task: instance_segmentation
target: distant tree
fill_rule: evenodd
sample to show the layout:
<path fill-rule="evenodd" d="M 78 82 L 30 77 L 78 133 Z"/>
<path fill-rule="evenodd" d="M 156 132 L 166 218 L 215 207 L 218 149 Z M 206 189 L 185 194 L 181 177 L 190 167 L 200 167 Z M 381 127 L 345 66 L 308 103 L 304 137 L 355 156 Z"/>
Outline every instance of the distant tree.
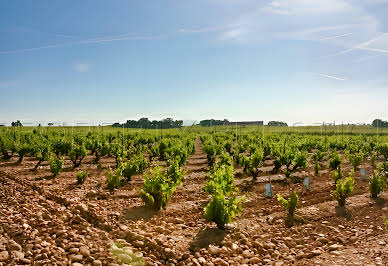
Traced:
<path fill-rule="evenodd" d="M 142 118 L 137 121 L 135 120 L 127 120 L 126 123 L 122 124 L 118 123 L 118 122 L 113 124 L 112 127 L 117 127 L 134 128 L 156 129 L 160 129 L 160 128 L 164 129 L 169 128 L 174 128 L 181 127 L 183 124 L 183 120 L 175 120 L 171 118 L 166 118 L 162 120 L 159 121 L 155 120 L 151 121 L 147 118 Z"/>
<path fill-rule="evenodd" d="M 376 127 L 384 128 L 388 128 L 388 122 L 386 121 L 384 121 L 380 119 L 375 119 L 372 123 L 373 126 Z"/>
<path fill-rule="evenodd" d="M 148 118 L 142 118 L 140 119 L 139 119 L 137 123 L 138 123 L 138 127 L 143 128 L 150 128 L 151 123 Z"/>
<path fill-rule="evenodd" d="M 279 121 L 270 121 L 269 123 L 268 121 L 268 126 L 288 126 L 287 123 Z"/>
<path fill-rule="evenodd" d="M 11 123 L 12 127 L 16 127 L 23 126 L 21 122 L 18 120 L 15 122 L 13 122 Z"/>
<path fill-rule="evenodd" d="M 200 121 L 199 125 L 202 126 L 212 126 L 223 125 L 229 122 L 227 119 L 222 120 L 208 119 L 206 120 L 204 120 Z"/>

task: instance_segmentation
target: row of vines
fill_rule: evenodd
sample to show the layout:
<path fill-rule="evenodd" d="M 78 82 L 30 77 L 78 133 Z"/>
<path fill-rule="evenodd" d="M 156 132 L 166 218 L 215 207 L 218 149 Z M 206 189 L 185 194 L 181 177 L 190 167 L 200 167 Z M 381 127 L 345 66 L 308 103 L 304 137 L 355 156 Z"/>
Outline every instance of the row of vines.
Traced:
<path fill-rule="evenodd" d="M 235 183 L 235 167 L 241 167 L 244 173 L 252 177 L 252 182 L 256 181 L 260 175 L 284 174 L 284 182 L 290 185 L 302 181 L 295 173 L 313 164 L 317 177 L 320 171 L 327 169 L 333 172 L 333 196 L 341 207 L 345 206 L 346 200 L 353 192 L 355 181 L 354 177 L 360 166 L 367 159 L 374 171 L 369 180 L 369 189 L 372 197 L 376 198 L 388 185 L 387 179 L 388 167 L 388 147 L 385 136 L 350 135 L 340 136 L 323 136 L 306 134 L 274 133 L 264 136 L 258 132 L 238 135 L 232 132 L 214 134 L 202 133 L 200 137 L 207 159 L 209 176 L 204 189 L 211 198 L 204 210 L 204 216 L 207 221 L 214 222 L 220 229 L 224 229 L 241 211 L 247 196 L 241 196 L 238 187 Z M 195 152 L 195 140 L 199 136 L 193 133 L 167 134 L 160 136 L 150 133 L 143 134 L 135 133 L 98 133 L 92 132 L 73 134 L 56 131 L 43 133 L 36 130 L 25 132 L 14 130 L 2 130 L 0 134 L 0 152 L 3 160 L 11 160 L 14 156 L 20 164 L 26 156 L 35 157 L 36 163 L 32 170 L 36 169 L 44 162 L 48 162 L 54 176 L 60 175 L 66 159 L 74 169 L 80 167 L 86 156 L 93 156 L 93 163 L 101 170 L 101 158 L 106 157 L 114 158 L 115 166 L 106 170 L 106 188 L 112 191 L 130 182 L 133 175 L 143 174 L 143 185 L 139 190 L 139 195 L 147 207 L 156 210 L 164 209 L 176 188 L 182 184 L 184 176 L 183 167 L 189 156 Z M 279 202 L 289 212 L 286 221 L 287 225 L 292 226 L 296 207 L 299 197 L 295 190 L 289 195 L 276 195 Z M 77 171 L 76 178 L 78 183 L 82 184 L 88 176 L 87 171 Z M 342 166 L 345 160 L 352 165 L 352 170 L 344 174 Z M 167 163 L 160 164 L 161 160 Z"/>

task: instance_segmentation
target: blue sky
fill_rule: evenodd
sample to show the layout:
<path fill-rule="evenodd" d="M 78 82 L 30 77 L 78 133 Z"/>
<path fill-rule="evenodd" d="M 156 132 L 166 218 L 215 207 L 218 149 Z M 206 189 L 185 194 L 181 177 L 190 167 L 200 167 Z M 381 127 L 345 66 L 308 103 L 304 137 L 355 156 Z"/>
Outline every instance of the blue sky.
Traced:
<path fill-rule="evenodd" d="M 236 120 L 281 120 L 290 123 L 301 122 L 307 124 L 324 121 L 370 122 L 375 118 L 388 119 L 388 0 L 282 0 L 268 1 L 246 0 L 150 1 L 23 1 L 1 1 L 0 32 L 0 123 L 19 119 L 26 122 L 62 121 L 69 123 L 86 122 L 91 123 L 112 122 L 145 117 L 156 119 L 167 117 L 186 120 L 198 120 L 209 118 Z"/>

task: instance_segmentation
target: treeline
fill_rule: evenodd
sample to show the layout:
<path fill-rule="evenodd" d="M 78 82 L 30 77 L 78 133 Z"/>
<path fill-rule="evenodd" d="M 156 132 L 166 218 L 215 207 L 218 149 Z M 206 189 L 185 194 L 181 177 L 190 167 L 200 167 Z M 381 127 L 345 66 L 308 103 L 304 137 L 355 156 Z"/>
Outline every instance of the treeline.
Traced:
<path fill-rule="evenodd" d="M 386 121 L 384 121 L 380 119 L 375 119 L 372 123 L 373 126 L 376 127 L 384 128 L 388 128 L 388 122 Z"/>
<path fill-rule="evenodd" d="M 118 123 L 118 122 L 112 125 L 112 127 L 136 128 L 153 129 L 159 129 L 176 128 L 181 127 L 183 124 L 183 120 L 175 120 L 171 118 L 166 118 L 160 121 L 156 120 L 151 121 L 147 118 L 142 118 L 138 120 L 127 120 L 126 123 L 122 124 Z"/>
<path fill-rule="evenodd" d="M 288 126 L 287 123 L 279 121 L 269 121 L 268 124 L 268 126 Z"/>
<path fill-rule="evenodd" d="M 201 126 L 215 126 L 224 125 L 230 122 L 226 119 L 222 120 L 208 119 L 206 120 L 201 120 L 199 124 Z"/>

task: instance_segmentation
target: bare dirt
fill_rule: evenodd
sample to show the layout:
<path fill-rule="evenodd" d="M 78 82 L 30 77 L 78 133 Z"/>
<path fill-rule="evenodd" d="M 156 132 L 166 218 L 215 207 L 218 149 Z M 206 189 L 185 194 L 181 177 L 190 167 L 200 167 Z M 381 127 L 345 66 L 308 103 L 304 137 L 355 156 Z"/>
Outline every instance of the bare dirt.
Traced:
<path fill-rule="evenodd" d="M 33 172 L 34 160 L 27 157 L 21 164 L 17 164 L 17 158 L 0 162 L 0 265 L 30 264 L 35 265 L 115 265 L 115 260 L 108 251 L 113 241 L 125 243 L 141 253 L 147 263 L 158 265 L 234 265 L 249 264 L 297 265 L 328 264 L 343 265 L 354 264 L 359 265 L 388 264 L 388 231 L 384 228 L 382 216 L 388 216 L 388 193 L 383 193 L 378 200 L 372 200 L 369 195 L 367 181 L 361 181 L 357 172 L 355 190 L 347 202 L 346 216 L 339 216 L 336 210 L 337 203 L 332 196 L 333 183 L 331 172 L 326 168 L 317 176 L 313 176 L 313 165 L 295 174 L 301 177 L 311 177 L 311 189 L 307 190 L 302 183 L 288 185 L 283 180 L 283 174 L 271 175 L 272 191 L 286 195 L 295 188 L 299 196 L 296 225 L 289 229 L 283 224 L 286 214 L 275 198 L 264 197 L 264 185 L 270 178 L 265 172 L 255 182 L 237 166 L 235 182 L 241 195 L 245 194 L 247 198 L 243 211 L 225 231 L 217 229 L 214 224 L 208 223 L 203 219 L 203 210 L 210 198 L 203 190 L 208 175 L 206 156 L 198 139 L 195 154 L 190 156 L 184 168 L 185 174 L 183 185 L 177 188 L 166 209 L 156 213 L 145 208 L 137 190 L 142 186 L 142 175 L 134 176 L 130 182 L 112 193 L 105 189 L 106 169 L 115 165 L 113 158 L 102 158 L 102 169 L 98 169 L 91 156 L 87 157 L 80 168 L 90 172 L 84 184 L 77 185 L 75 176 L 77 169 L 72 169 L 70 161 L 65 163 L 65 171 L 54 179 L 46 163 Z M 362 166 L 372 171 L 369 161 L 365 160 Z M 344 164 L 343 173 L 350 171 L 350 165 Z M 265 171 L 270 169 L 271 161 L 267 161 Z"/>

